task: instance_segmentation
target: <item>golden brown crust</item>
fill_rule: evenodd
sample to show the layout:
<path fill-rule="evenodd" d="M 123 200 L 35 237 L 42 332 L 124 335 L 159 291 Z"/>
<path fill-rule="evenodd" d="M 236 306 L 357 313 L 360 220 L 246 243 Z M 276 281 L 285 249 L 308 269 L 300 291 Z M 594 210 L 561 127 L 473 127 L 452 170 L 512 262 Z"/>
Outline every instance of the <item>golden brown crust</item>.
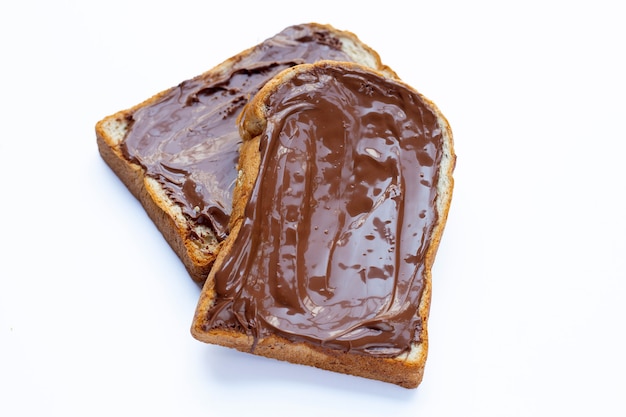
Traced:
<path fill-rule="evenodd" d="M 118 112 L 99 121 L 96 126 L 97 142 L 101 156 L 143 206 L 150 217 L 174 251 L 182 261 L 194 281 L 200 283 L 204 282 L 221 247 L 211 229 L 203 230 L 203 238 L 199 238 L 193 227 L 197 227 L 193 221 L 186 219 L 180 214 L 176 204 L 167 197 L 157 182 L 151 180 L 141 166 L 126 159 L 120 148 L 121 138 L 117 136 L 119 130 L 127 129 L 128 121 L 127 116 L 139 109 L 155 102 L 172 89 L 168 89 L 157 94 L 132 108 Z M 343 41 L 343 48 L 356 60 L 386 73 L 395 78 L 395 73 L 382 63 L 377 52 L 363 43 L 353 33 L 339 30 L 329 25 L 310 23 L 309 26 L 328 30 Z M 204 77 L 208 74 L 222 74 L 227 72 L 255 48 L 251 47 L 228 59 L 198 77 Z"/>
<path fill-rule="evenodd" d="M 443 131 L 444 141 L 438 188 L 439 194 L 437 203 L 438 221 L 434 228 L 431 243 L 426 253 L 424 287 L 418 310 L 422 325 L 418 343 L 414 343 L 410 352 L 395 358 L 381 358 L 334 350 L 305 343 L 295 343 L 274 335 L 257 340 L 236 330 L 214 329 L 207 330 L 204 318 L 214 302 L 214 273 L 209 274 L 198 304 L 191 331 L 194 337 L 205 342 L 228 347 L 258 355 L 357 376 L 389 382 L 407 388 L 416 388 L 422 380 L 428 349 L 428 332 L 427 327 L 432 289 L 431 268 L 442 235 L 451 201 L 453 183 L 452 174 L 456 158 L 453 148 L 452 132 L 445 118 L 434 104 L 422 96 L 424 100 L 436 113 Z M 246 106 L 240 116 L 240 135 L 244 140 L 240 154 L 239 178 L 236 187 L 237 197 L 234 201 L 230 236 L 225 240 L 224 245 L 215 262 L 216 271 L 228 257 L 243 221 L 243 212 L 257 177 L 260 163 L 259 141 L 266 124 L 266 100 L 279 86 L 297 74 L 318 65 L 339 65 L 364 68 L 357 64 L 326 61 L 311 65 L 300 65 L 283 71 L 270 81 Z M 384 73 L 370 70 L 385 78 Z M 400 82 L 413 92 L 412 87 Z"/>
<path fill-rule="evenodd" d="M 260 356 L 318 368 L 330 371 L 392 383 L 407 388 L 417 388 L 423 377 L 427 342 L 423 342 L 413 360 L 408 361 L 404 358 L 379 358 L 354 354 L 335 350 L 317 347 L 306 343 L 295 343 L 277 336 L 273 335 L 258 341 L 254 348 L 253 354 Z M 225 330 L 215 330 L 208 333 L 203 332 L 198 339 L 204 342 L 235 349 L 250 354 L 254 342 L 251 337 L 244 334 Z"/>

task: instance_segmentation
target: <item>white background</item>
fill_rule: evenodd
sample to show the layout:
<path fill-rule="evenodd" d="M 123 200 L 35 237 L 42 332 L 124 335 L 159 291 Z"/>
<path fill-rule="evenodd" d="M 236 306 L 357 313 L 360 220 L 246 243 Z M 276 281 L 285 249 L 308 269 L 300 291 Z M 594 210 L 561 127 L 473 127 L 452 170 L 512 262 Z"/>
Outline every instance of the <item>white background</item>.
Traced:
<path fill-rule="evenodd" d="M 626 414 L 625 304 L 626 282 L 625 124 L 626 120 L 626 15 L 618 1 L 365 1 L 351 2 L 191 1 L 66 1 L 4 1 L 0 7 L 0 121 L 0 415 L 85 416 L 105 415 L 240 416 L 325 415 L 384 416 L 622 416 Z M 353 32 L 379 52 L 384 62 L 441 108 L 453 127 L 458 158 L 453 204 L 433 272 L 429 357 L 423 384 L 415 390 L 274 361 L 199 343 L 188 332 L 199 291 L 138 203 L 98 156 L 93 125 L 100 119 L 204 71 L 290 25 L 314 20 Z"/>

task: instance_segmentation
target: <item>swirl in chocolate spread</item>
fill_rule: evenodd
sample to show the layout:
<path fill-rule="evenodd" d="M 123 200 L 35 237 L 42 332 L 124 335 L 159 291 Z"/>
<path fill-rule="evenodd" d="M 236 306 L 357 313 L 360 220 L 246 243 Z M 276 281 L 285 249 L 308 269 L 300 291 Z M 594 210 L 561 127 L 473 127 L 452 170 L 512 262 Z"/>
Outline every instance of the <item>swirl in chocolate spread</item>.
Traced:
<path fill-rule="evenodd" d="M 214 275 L 216 301 L 207 316 L 207 328 L 237 328 L 257 339 L 272 333 L 294 341 L 382 357 L 395 356 L 408 350 L 412 341 L 418 341 L 422 323 L 417 311 L 424 286 L 425 256 L 437 215 L 435 204 L 443 138 L 437 116 L 418 94 L 393 81 L 384 79 L 364 70 L 330 66 L 314 66 L 283 84 L 266 99 L 267 124 L 259 142 L 261 161 L 258 176 L 246 207 L 243 223 L 229 255 Z"/>
<path fill-rule="evenodd" d="M 130 116 L 130 127 L 121 146 L 126 157 L 144 167 L 148 175 L 158 180 L 172 200 L 181 207 L 185 215 L 212 228 L 220 240 L 228 234 L 228 225 L 232 204 L 232 192 L 237 175 L 236 166 L 240 141 L 236 124 L 238 113 L 247 102 L 266 82 L 283 69 L 297 64 L 314 62 L 323 59 L 350 61 L 350 57 L 341 50 L 341 41 L 333 36 L 325 29 L 307 25 L 290 27 L 255 47 L 250 53 L 237 59 L 231 70 L 221 76 L 200 76 L 182 83 L 178 87 L 171 89 L 154 102 L 133 112 Z"/>

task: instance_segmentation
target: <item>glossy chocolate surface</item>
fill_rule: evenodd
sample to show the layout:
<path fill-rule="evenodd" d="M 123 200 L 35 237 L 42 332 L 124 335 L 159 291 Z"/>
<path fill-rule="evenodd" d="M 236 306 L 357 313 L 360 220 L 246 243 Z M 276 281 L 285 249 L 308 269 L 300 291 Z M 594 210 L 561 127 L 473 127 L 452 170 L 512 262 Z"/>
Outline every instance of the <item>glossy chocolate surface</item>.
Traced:
<path fill-rule="evenodd" d="M 435 112 L 416 93 L 393 81 L 383 79 L 363 69 L 328 66 L 316 66 L 284 84 L 269 96 L 267 122 L 260 144 L 261 163 L 258 176 L 246 209 L 244 222 L 229 256 L 215 273 L 216 302 L 207 317 L 207 328 L 236 328 L 258 338 L 273 334 L 292 340 L 364 354 L 388 357 L 407 351 L 412 341 L 417 341 L 422 324 L 418 311 L 425 280 L 424 263 L 437 213 L 434 207 L 443 137 Z"/>
<path fill-rule="evenodd" d="M 200 76 L 184 82 L 169 91 L 153 103 L 137 110 L 130 117 L 131 126 L 125 138 L 122 148 L 127 158 L 143 166 L 149 175 L 161 183 L 171 199 L 180 205 L 185 215 L 212 228 L 220 240 L 227 235 L 232 203 L 232 193 L 237 174 L 236 166 L 240 141 L 235 120 L 243 106 L 266 82 L 281 70 L 297 64 L 314 62 L 321 59 L 352 60 L 341 49 L 341 42 L 325 29 L 311 25 L 300 25 L 290 27 L 255 47 L 251 52 L 235 63 L 232 69 L 219 76 Z"/>

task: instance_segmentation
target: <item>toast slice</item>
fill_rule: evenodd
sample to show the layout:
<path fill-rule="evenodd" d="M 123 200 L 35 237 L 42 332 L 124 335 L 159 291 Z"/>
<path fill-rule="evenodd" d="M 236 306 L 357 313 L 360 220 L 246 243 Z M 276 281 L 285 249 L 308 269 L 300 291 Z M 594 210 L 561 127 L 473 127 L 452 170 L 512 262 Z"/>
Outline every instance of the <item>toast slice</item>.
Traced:
<path fill-rule="evenodd" d="M 312 23 L 288 27 L 273 37 L 236 55 L 203 74 L 157 94 L 151 98 L 129 109 L 120 111 L 99 121 L 96 126 L 97 142 L 101 156 L 143 206 L 166 240 L 181 259 L 194 281 L 201 283 L 205 280 L 223 239 L 227 236 L 234 184 L 237 177 L 238 150 L 241 141 L 237 130 L 236 117 L 246 103 L 266 82 L 283 69 L 299 64 L 325 59 L 358 62 L 395 76 L 391 70 L 382 64 L 379 55 L 350 32 L 338 30 L 330 26 Z"/>
<path fill-rule="evenodd" d="M 452 135 L 448 122 L 435 105 L 409 86 L 385 74 L 354 63 L 325 61 L 288 68 L 267 83 L 242 111 L 239 122 L 242 143 L 230 231 L 203 288 L 190 331 L 198 340 L 268 357 L 415 388 L 421 382 L 428 349 L 427 324 L 431 294 L 431 269 L 447 218 L 452 195 L 455 160 Z"/>

